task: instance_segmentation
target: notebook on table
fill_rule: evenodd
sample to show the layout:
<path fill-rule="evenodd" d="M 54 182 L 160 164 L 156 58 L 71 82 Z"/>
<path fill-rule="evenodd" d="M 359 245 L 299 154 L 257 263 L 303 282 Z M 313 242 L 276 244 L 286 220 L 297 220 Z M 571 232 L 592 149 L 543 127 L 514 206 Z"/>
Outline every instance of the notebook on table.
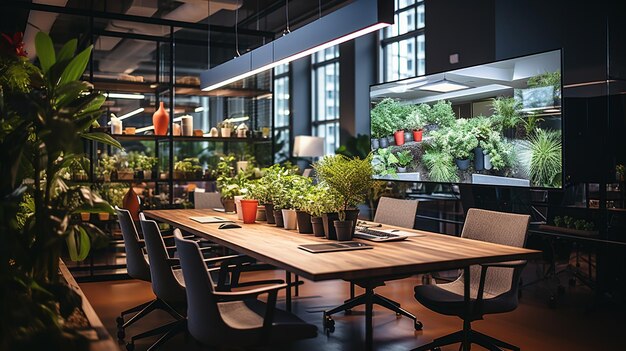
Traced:
<path fill-rule="evenodd" d="M 352 250 L 371 249 L 374 247 L 365 243 L 353 241 L 346 241 L 348 242 L 331 243 L 315 244 L 303 245 L 299 245 L 298 248 L 312 253 L 317 253 L 330 252 Z"/>

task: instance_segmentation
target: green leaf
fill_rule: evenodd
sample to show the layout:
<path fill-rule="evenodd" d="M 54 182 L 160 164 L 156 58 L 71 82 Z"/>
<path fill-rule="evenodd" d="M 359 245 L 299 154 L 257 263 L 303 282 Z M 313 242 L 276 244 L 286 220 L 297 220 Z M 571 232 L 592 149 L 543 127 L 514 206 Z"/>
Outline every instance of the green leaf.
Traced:
<path fill-rule="evenodd" d="M 36 35 L 35 42 L 36 52 L 42 69 L 44 73 L 48 71 L 51 66 L 53 66 L 56 61 L 55 53 L 52 41 L 48 34 L 39 31 Z"/>
<path fill-rule="evenodd" d="M 57 88 L 56 93 L 57 97 L 56 102 L 57 109 L 62 108 L 73 102 L 78 98 L 79 98 L 82 92 L 87 90 L 91 87 L 91 83 L 80 81 L 73 81 L 62 85 Z"/>
<path fill-rule="evenodd" d="M 60 79 L 59 84 L 64 84 L 68 82 L 78 80 L 86 69 L 91 53 L 92 47 L 91 45 L 74 57 L 65 69 L 61 75 Z"/>
<path fill-rule="evenodd" d="M 91 246 L 91 242 L 90 238 L 85 229 L 79 226 L 78 228 L 79 230 L 80 235 L 79 240 L 79 245 L 78 260 L 80 261 L 84 260 L 88 256 Z"/>
<path fill-rule="evenodd" d="M 57 62 L 61 62 L 64 61 L 69 60 L 73 57 L 75 52 L 77 48 L 77 39 L 72 39 L 65 44 L 59 52 L 57 58 Z"/>
<path fill-rule="evenodd" d="M 123 149 L 120 143 L 109 135 L 105 133 L 99 132 L 94 132 L 90 133 L 84 133 L 80 135 L 82 137 L 86 139 L 95 141 L 99 142 L 115 147 L 119 149 Z"/>
<path fill-rule="evenodd" d="M 70 260 L 74 261 L 78 261 L 78 253 L 77 246 L 78 248 L 77 239 L 77 231 L 78 231 L 76 227 L 72 227 L 72 229 L 70 229 L 69 234 L 66 239 L 66 242 L 68 251 L 70 258 Z"/>

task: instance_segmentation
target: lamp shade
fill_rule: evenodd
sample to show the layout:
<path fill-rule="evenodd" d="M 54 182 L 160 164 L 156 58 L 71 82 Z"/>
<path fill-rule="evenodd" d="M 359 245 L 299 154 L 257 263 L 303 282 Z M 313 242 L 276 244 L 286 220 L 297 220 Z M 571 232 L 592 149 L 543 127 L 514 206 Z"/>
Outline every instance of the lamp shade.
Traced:
<path fill-rule="evenodd" d="M 308 136 L 296 136 L 294 140 L 293 157 L 320 157 L 325 154 L 324 149 L 324 138 L 320 137 Z"/>
<path fill-rule="evenodd" d="M 201 88 L 205 91 L 210 91 L 269 69 L 312 54 L 323 49 L 345 42 L 380 29 L 394 23 L 393 1 L 387 0 L 355 0 L 355 1 L 319 19 L 305 25 L 271 42 L 215 67 L 201 73 Z"/>

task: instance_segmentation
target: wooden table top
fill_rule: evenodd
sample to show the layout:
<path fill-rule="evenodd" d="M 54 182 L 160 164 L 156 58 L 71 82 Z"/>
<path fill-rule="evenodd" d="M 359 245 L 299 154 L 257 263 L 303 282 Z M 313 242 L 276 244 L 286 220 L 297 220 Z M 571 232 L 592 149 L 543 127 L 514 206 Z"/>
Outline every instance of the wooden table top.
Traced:
<path fill-rule="evenodd" d="M 527 259 L 539 257 L 542 252 L 528 249 L 507 246 L 441 234 L 398 228 L 403 230 L 423 234 L 423 236 L 411 237 L 403 241 L 378 243 L 364 240 L 374 249 L 318 253 L 312 253 L 299 249 L 298 245 L 334 242 L 308 234 L 300 234 L 296 231 L 281 228 L 261 222 L 254 224 L 243 224 L 236 216 L 207 209 L 197 210 L 187 210 L 149 210 L 144 212 L 146 217 L 170 224 L 176 227 L 267 263 L 314 281 L 334 279 L 355 280 L 419 273 L 461 268 L 476 264 Z M 189 219 L 190 216 L 212 216 L 214 215 L 231 219 L 243 227 L 234 229 L 218 229 L 220 223 L 204 224 Z M 383 229 L 396 227 L 384 225 Z"/>

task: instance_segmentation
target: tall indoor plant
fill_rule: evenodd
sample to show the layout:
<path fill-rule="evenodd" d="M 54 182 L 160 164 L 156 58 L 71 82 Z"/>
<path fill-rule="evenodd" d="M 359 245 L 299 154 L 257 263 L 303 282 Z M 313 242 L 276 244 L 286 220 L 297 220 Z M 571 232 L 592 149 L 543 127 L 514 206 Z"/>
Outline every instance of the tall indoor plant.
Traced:
<path fill-rule="evenodd" d="M 44 33 L 37 33 L 35 41 L 39 67 L 27 62 L 20 35 L 11 37 L 3 35 L 0 41 L 0 143 L 3 151 L 0 155 L 0 190 L 1 208 L 0 233 L 3 243 L 0 249 L 0 293 L 1 309 L 0 348 L 13 350 L 54 349 L 86 349 L 86 339 L 65 326 L 65 321 L 80 303 L 80 299 L 72 289 L 59 280 L 59 258 L 65 241 L 72 259 L 84 259 L 88 254 L 92 238 L 103 233 L 90 223 L 77 221 L 72 214 L 83 212 L 113 212 L 111 207 L 87 187 L 73 186 L 66 183 L 63 177 L 69 165 L 83 154 L 82 139 L 96 140 L 119 148 L 120 144 L 104 133 L 89 132 L 92 126 L 96 126 L 105 97 L 94 90 L 91 84 L 79 80 L 89 61 L 91 46 L 76 54 L 77 40 L 70 40 L 57 53 L 49 36 Z"/>

